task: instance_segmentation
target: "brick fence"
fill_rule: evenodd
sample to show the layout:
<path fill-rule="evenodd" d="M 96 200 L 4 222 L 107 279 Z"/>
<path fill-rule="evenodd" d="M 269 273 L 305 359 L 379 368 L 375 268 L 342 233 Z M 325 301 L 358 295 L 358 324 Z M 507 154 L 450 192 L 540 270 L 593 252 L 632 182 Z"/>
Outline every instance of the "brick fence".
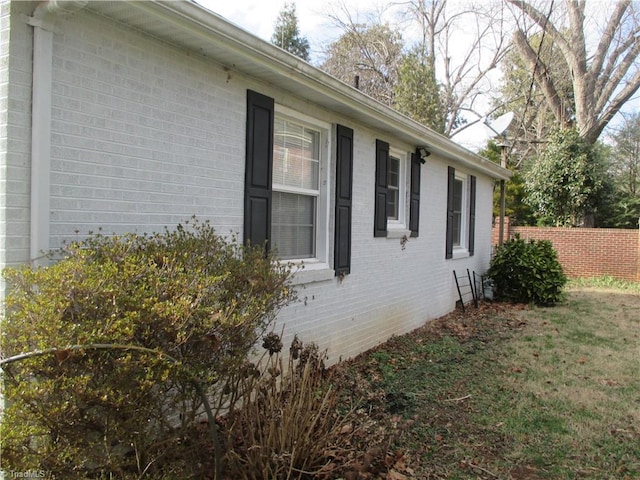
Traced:
<path fill-rule="evenodd" d="M 570 277 L 594 277 L 609 276 L 625 280 L 640 281 L 640 231 L 636 229 L 582 228 L 546 227 L 533 227 L 511 226 L 508 218 L 505 218 L 504 237 L 505 241 L 518 233 L 522 239 L 550 240 L 557 253 L 566 275 Z M 493 245 L 497 245 L 499 236 L 499 222 L 497 218 L 493 228 Z"/>

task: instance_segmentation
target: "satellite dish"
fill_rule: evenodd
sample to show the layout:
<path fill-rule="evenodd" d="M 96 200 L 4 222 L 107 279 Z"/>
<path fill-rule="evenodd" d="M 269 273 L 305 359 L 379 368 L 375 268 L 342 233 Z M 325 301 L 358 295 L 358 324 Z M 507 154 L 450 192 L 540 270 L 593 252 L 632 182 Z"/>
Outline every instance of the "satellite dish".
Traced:
<path fill-rule="evenodd" d="M 485 125 L 493 131 L 496 135 L 500 135 L 504 134 L 512 122 L 514 117 L 514 112 L 509 112 L 500 116 L 491 122 L 484 121 Z"/>

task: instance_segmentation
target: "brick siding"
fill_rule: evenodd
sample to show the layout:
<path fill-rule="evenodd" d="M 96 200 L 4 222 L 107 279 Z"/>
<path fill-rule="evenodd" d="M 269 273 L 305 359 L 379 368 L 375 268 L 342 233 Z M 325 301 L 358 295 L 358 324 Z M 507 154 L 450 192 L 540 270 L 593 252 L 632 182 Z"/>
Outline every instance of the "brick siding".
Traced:
<path fill-rule="evenodd" d="M 505 218 L 504 236 L 505 240 L 513 237 L 517 234 L 523 239 L 550 240 L 568 277 L 580 278 L 608 276 L 625 280 L 640 281 L 640 232 L 635 229 L 583 228 L 510 226 L 508 218 Z M 498 245 L 499 222 L 496 221 L 493 230 L 493 244 Z"/>
<path fill-rule="evenodd" d="M 32 51 L 31 46 L 32 28 L 24 21 L 23 16 L 30 7 L 29 2 L 15 2 L 1 1 L 0 6 L 0 36 L 2 40 L 0 47 L 0 117 L 2 121 L 0 134 L 0 267 L 23 263 L 29 261 L 30 193 L 31 122 L 28 113 L 31 107 L 31 92 L 32 76 L 31 63 Z M 0 277 L 0 295 L 4 295 L 5 284 L 4 279 Z"/>
<path fill-rule="evenodd" d="M 242 238 L 244 203 L 246 104 L 247 88 L 275 98 L 275 104 L 332 126 L 338 123 L 354 128 L 351 274 L 342 279 L 335 277 L 299 282 L 299 301 L 281 310 L 276 330 L 285 324 L 288 337 L 298 334 L 303 341 L 315 341 L 321 349 L 327 348 L 330 362 L 353 356 L 395 335 L 404 333 L 454 309 L 457 298 L 452 270 L 485 272 L 491 256 L 491 212 L 493 179 L 453 163 L 459 172 L 477 175 L 475 255 L 445 260 L 447 168 L 451 161 L 432 154 L 422 169 L 421 188 L 420 235 L 403 244 L 401 238 L 373 238 L 376 138 L 408 152 L 415 148 L 388 134 L 293 95 L 275 85 L 234 72 L 210 59 L 162 42 L 85 10 L 59 19 L 53 41 L 50 183 L 49 247 L 55 249 L 65 242 L 80 238 L 90 230 L 111 233 L 159 231 L 195 216 L 208 221 L 223 235 L 234 231 Z M 11 17 L 19 26 L 11 35 L 23 34 L 13 66 L 27 84 L 21 102 L 14 105 L 24 122 L 19 140 L 24 147 L 15 154 L 16 186 L 11 188 L 0 178 L 21 216 L 4 229 L 26 240 L 19 251 L 8 252 L 2 266 L 28 261 L 30 77 L 26 73 L 32 56 L 29 29 L 21 15 Z M 327 187 L 330 197 L 334 196 L 335 160 L 328 157 L 329 179 Z M 333 204 L 329 204 L 326 241 L 333 239 Z M 330 156 L 334 150 L 334 138 L 326 148 Z M 12 2 L 34 8 L 35 2 Z M 326 256 L 332 264 L 332 246 Z M 28 227 L 21 230 L 19 221 Z"/>

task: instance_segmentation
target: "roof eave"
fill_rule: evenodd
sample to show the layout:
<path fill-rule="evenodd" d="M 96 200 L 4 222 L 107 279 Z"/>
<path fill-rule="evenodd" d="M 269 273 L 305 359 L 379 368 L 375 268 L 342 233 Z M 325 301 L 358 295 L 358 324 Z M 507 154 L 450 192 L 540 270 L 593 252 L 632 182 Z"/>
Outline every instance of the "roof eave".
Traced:
<path fill-rule="evenodd" d="M 254 76 L 256 68 L 275 84 L 302 98 L 309 98 L 328 108 L 384 131 L 408 143 L 418 146 L 424 146 L 430 151 L 460 164 L 467 168 L 484 173 L 496 179 L 508 179 L 511 175 L 510 171 L 468 150 L 454 142 L 373 99 L 365 94 L 280 48 L 256 37 L 218 15 L 191 1 L 154 1 L 126 3 L 130 6 L 115 19 L 121 22 L 131 22 L 141 9 L 147 14 L 154 14 L 159 21 L 166 22 L 193 36 L 195 41 L 224 43 L 229 55 L 221 61 L 227 68 Z M 110 10 L 104 7 L 112 2 L 89 2 L 89 8 L 109 17 Z M 239 66 L 248 61 L 253 65 L 254 72 L 243 71 Z M 163 29 L 156 28 L 149 33 L 157 37 L 162 35 Z M 206 42 L 200 49 L 206 56 Z M 176 38 L 165 38 L 165 40 L 175 43 Z M 149 29 L 147 21 L 144 26 Z"/>

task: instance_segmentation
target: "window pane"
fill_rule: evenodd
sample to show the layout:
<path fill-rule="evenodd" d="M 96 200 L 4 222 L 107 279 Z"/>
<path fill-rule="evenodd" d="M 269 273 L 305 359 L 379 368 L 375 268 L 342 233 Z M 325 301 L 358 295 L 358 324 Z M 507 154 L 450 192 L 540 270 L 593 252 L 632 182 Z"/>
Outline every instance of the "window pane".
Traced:
<path fill-rule="evenodd" d="M 273 191 L 272 196 L 272 243 L 281 258 L 290 259 L 311 258 L 315 257 L 315 237 L 316 197 Z"/>
<path fill-rule="evenodd" d="M 453 235 L 453 246 L 460 246 L 461 232 L 461 214 L 458 212 L 454 212 L 452 229 Z"/>
<path fill-rule="evenodd" d="M 389 187 L 393 187 L 398 188 L 399 186 L 399 177 L 400 163 L 399 159 L 393 157 L 389 157 L 387 181 Z"/>
<path fill-rule="evenodd" d="M 453 235 L 453 246 L 461 246 L 462 215 L 463 193 L 463 188 L 464 182 L 459 179 L 454 179 L 453 206 L 453 223 L 452 227 Z"/>
<path fill-rule="evenodd" d="M 397 220 L 399 216 L 398 213 L 399 202 L 398 204 L 399 191 L 396 189 L 392 189 L 390 188 L 388 192 L 387 199 L 387 205 L 386 210 L 388 219 Z"/>
<path fill-rule="evenodd" d="M 273 184 L 317 191 L 319 187 L 320 133 L 302 126 L 283 119 L 275 118 Z"/>
<path fill-rule="evenodd" d="M 388 160 L 387 177 L 388 194 L 387 197 L 387 218 L 389 219 L 398 220 L 399 216 L 399 199 L 400 163 L 399 159 L 390 156 Z"/>

